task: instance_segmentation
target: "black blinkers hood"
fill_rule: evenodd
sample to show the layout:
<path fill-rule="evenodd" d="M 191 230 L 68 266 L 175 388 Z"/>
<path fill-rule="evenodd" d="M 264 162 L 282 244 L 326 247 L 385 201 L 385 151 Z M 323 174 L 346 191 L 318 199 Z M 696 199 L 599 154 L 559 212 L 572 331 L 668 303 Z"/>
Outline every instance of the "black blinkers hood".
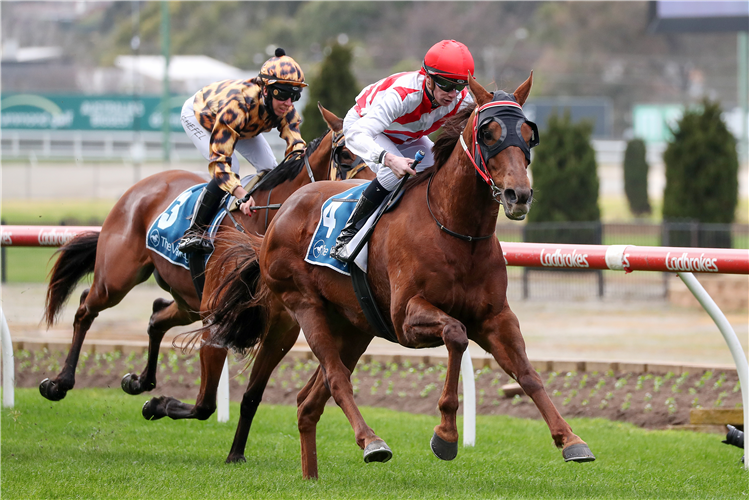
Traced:
<path fill-rule="evenodd" d="M 490 146 L 486 145 L 479 137 L 478 142 L 482 159 L 486 161 L 510 146 L 515 146 L 521 149 L 525 155 L 526 159 L 530 164 L 530 149 L 539 144 L 539 137 L 538 128 L 535 123 L 527 120 L 521 108 L 513 95 L 500 91 L 496 91 L 491 102 L 485 106 L 479 113 L 477 126 L 475 133 L 480 134 L 481 129 L 493 121 L 497 122 L 501 126 L 502 134 L 498 141 Z M 522 137 L 521 127 L 526 122 L 534 131 L 528 144 Z"/>

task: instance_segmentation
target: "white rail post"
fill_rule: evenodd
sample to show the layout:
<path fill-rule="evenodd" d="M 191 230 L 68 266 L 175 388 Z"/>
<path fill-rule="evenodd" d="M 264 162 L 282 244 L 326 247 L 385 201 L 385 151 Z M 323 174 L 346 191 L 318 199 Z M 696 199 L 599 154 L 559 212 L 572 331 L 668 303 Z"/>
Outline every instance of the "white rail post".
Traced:
<path fill-rule="evenodd" d="M 463 378 L 463 411 L 464 415 L 463 444 L 464 447 L 471 447 L 475 446 L 476 427 L 476 401 L 474 372 L 470 353 L 467 347 L 461 361 L 461 370 Z"/>
<path fill-rule="evenodd" d="M 10 408 L 14 408 L 14 356 L 11 336 L 2 308 L 0 308 L 0 326 L 2 338 L 2 382 L 3 394 L 2 403 L 3 407 Z"/>
<path fill-rule="evenodd" d="M 229 383 L 228 360 L 228 353 L 224 363 L 217 391 L 217 418 L 218 422 L 228 422 L 230 417 L 229 412 Z"/>
<path fill-rule="evenodd" d="M 679 272 L 678 275 L 708 313 L 718 327 L 727 344 L 735 362 L 741 387 L 742 397 L 744 425 L 744 433 L 749 429 L 749 362 L 732 327 L 721 310 L 691 272 Z M 749 470 L 749 460 L 744 459 L 744 468 Z"/>

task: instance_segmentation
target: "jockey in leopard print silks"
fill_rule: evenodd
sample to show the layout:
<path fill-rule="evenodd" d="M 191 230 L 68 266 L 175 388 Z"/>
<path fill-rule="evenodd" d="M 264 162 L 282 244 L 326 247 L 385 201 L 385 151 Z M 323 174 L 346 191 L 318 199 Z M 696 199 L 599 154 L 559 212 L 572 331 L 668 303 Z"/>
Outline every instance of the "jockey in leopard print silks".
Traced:
<path fill-rule="evenodd" d="M 181 119 L 184 129 L 202 155 L 209 161 L 209 171 L 212 179 L 204 189 L 191 225 L 177 248 L 183 252 L 211 252 L 213 246 L 203 235 L 205 227 L 212 220 L 225 193 L 229 193 L 242 200 L 248 194 L 240 183 L 237 152 L 253 164 L 260 177 L 277 165 L 274 155 L 262 133 L 277 129 L 287 145 L 285 154 L 302 153 L 306 145 L 300 134 L 301 119 L 294 106 L 306 84 L 301 67 L 279 47 L 273 57 L 264 63 L 257 77 L 246 80 L 228 80 L 216 82 L 201 89 L 184 103 Z M 250 197 L 239 206 L 243 213 L 251 215 L 255 201 Z"/>

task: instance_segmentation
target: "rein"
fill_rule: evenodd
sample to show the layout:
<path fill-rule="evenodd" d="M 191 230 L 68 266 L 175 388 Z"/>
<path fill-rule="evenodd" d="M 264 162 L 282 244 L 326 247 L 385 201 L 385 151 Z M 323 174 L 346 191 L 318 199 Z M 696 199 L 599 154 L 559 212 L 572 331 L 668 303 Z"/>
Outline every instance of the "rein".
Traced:
<path fill-rule="evenodd" d="M 329 169 L 331 173 L 331 180 L 335 180 L 334 171 L 342 171 L 340 164 L 337 158 L 336 151 L 343 148 L 345 144 L 344 132 L 332 132 L 331 143 L 331 151 L 329 163 Z M 266 210 L 265 221 L 265 229 L 267 230 L 269 222 L 269 211 L 279 209 L 282 203 L 270 204 L 270 200 L 273 188 L 270 188 L 268 195 L 267 205 L 251 207 L 253 211 L 258 210 Z M 305 167 L 310 180 L 313 184 L 316 180 L 309 160 L 310 153 L 307 149 L 303 157 Z M 231 210 L 227 212 L 236 229 L 245 233 L 244 229 L 231 213 Z M 367 166 L 364 164 L 358 168 L 350 170 L 347 178 L 352 178 Z M 259 182 L 252 190 L 254 192 L 260 184 Z M 247 200 L 237 200 L 238 204 Z M 250 193 L 245 197 L 249 200 Z"/>
<path fill-rule="evenodd" d="M 434 171 L 430 176 L 426 192 L 426 201 L 428 210 L 434 221 L 440 229 L 450 235 L 465 241 L 471 242 L 475 241 L 484 240 L 491 237 L 495 235 L 495 233 L 487 234 L 489 235 L 475 237 L 475 236 L 464 235 L 451 230 L 447 228 L 439 222 L 433 213 L 430 205 L 429 198 L 429 192 L 434 175 Z"/>

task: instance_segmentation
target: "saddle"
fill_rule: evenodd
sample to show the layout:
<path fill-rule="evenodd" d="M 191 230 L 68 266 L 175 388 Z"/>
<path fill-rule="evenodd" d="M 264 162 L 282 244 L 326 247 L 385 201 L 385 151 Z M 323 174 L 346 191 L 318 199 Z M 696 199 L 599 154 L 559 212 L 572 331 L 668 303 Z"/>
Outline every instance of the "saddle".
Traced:
<path fill-rule="evenodd" d="M 221 201 L 221 207 L 218 212 L 211 225 L 212 230 L 207 232 L 210 238 L 214 237 L 218 226 L 226 215 L 230 217 L 238 230 L 243 231 L 242 227 L 234 218 L 231 212 L 239 209 L 239 203 L 242 202 L 229 194 Z M 205 283 L 205 268 L 210 255 L 205 258 L 192 258 L 197 256 L 192 256 L 187 259 L 192 280 L 196 290 L 198 298 L 202 300 L 202 295 Z M 265 177 L 266 171 L 262 171 L 255 175 L 242 179 L 242 183 L 246 191 L 251 194 L 261 186 Z"/>
<path fill-rule="evenodd" d="M 364 250 L 379 220 L 384 213 L 395 209 L 402 198 L 403 189 L 396 189 L 383 201 L 360 231 L 349 244 L 355 246 L 349 261 L 344 263 L 329 256 L 329 251 L 351 213 L 354 204 L 368 184 L 362 184 L 340 193 L 322 203 L 320 219 L 310 241 L 304 261 L 310 264 L 329 268 L 351 277 L 357 299 L 368 321 L 375 329 L 377 335 L 390 341 L 397 343 L 397 338 L 389 321 L 382 316 L 375 302 L 367 279 L 366 268 L 366 255 Z"/>

